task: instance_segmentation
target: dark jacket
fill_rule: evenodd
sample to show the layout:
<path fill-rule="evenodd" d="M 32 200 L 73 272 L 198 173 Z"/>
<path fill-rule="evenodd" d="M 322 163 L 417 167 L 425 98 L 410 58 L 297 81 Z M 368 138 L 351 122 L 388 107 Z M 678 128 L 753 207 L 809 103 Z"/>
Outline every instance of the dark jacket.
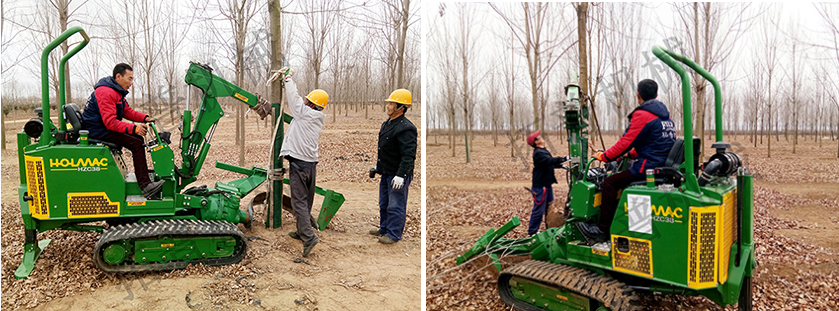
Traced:
<path fill-rule="evenodd" d="M 117 84 L 114 77 L 111 76 L 100 79 L 94 87 L 95 91 L 91 95 L 82 115 L 83 128 L 89 131 L 89 136 L 93 138 L 102 138 L 109 130 L 122 133 L 131 134 L 136 133 L 136 125 L 122 121 L 123 117 L 132 121 L 141 122 L 145 121 L 146 114 L 135 111 L 130 107 L 125 99 L 125 97 L 129 92 Z"/>
<path fill-rule="evenodd" d="M 417 147 L 417 128 L 403 115 L 392 120 L 389 119 L 383 123 L 379 133 L 378 144 L 378 157 L 376 167 L 377 172 L 383 175 L 392 175 L 399 176 L 404 178 L 413 174 L 415 160 Z"/>
<path fill-rule="evenodd" d="M 537 188 L 546 187 L 550 187 L 557 182 L 554 172 L 554 169 L 560 167 L 561 164 L 567 160 L 566 157 L 552 157 L 549 151 L 545 148 L 536 147 L 533 152 L 533 163 L 534 165 L 532 175 L 532 187 Z"/>
<path fill-rule="evenodd" d="M 615 144 L 604 153 L 606 160 L 611 161 L 621 156 L 634 148 L 637 153 L 637 161 L 630 169 L 634 176 L 641 177 L 645 175 L 645 169 L 653 169 L 663 165 L 676 139 L 674 128 L 675 124 L 670 118 L 669 112 L 665 105 L 656 99 L 651 99 L 641 104 L 628 116 L 629 124 L 624 134 Z"/>

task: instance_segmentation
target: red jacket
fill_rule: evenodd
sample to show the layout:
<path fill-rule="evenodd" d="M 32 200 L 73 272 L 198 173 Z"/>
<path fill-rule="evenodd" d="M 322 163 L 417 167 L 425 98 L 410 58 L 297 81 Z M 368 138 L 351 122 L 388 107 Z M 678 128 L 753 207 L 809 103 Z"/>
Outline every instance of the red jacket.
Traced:
<path fill-rule="evenodd" d="M 147 115 L 136 111 L 130 107 L 125 99 L 125 97 L 129 92 L 118 85 L 113 77 L 106 77 L 101 79 L 95 86 L 95 90 L 84 110 L 83 117 L 84 127 L 90 131 L 90 135 L 95 138 L 104 136 L 107 130 L 121 133 L 132 134 L 136 134 L 136 125 L 134 124 L 122 121 L 123 118 L 137 122 L 144 122 Z"/>

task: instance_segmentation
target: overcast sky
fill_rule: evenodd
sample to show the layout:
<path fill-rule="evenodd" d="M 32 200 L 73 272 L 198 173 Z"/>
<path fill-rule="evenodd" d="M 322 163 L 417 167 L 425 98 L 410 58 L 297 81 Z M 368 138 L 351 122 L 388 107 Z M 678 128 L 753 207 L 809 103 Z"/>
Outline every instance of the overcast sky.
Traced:
<path fill-rule="evenodd" d="M 88 46 L 69 61 L 74 96 L 87 97 L 97 79 L 110 75 L 115 63 L 128 61 L 111 54 L 115 46 L 124 50 L 138 48 L 127 46 L 122 37 L 118 43 L 110 31 L 116 24 L 108 15 L 122 16 L 122 4 L 107 0 L 72 0 L 70 10 L 76 10 L 69 26 L 82 26 L 92 38 Z M 166 20 L 170 11 L 182 30 L 187 32 L 185 40 L 177 52 L 179 70 L 185 72 L 190 60 L 210 64 L 216 69 L 215 73 L 232 82 L 234 78 L 232 57 L 229 51 L 221 47 L 219 36 L 213 36 L 208 29 L 216 29 L 226 44 L 233 44 L 230 23 L 211 9 L 196 8 L 196 4 L 204 0 L 171 1 L 165 0 L 148 0 L 164 7 L 157 14 Z M 35 14 L 39 4 L 48 5 L 46 0 L 4 0 L 4 4 L 3 47 L 2 61 L 5 66 L 23 58 L 20 62 L 2 75 L 4 93 L 13 90 L 20 96 L 40 95 L 40 55 L 48 40 L 36 38 L 37 34 L 24 29 L 20 25 L 29 26 L 39 19 Z M 286 64 L 295 68 L 297 78 L 307 74 L 305 35 L 308 30 L 301 14 L 303 1 L 284 0 L 283 29 L 284 40 L 290 40 L 290 45 L 284 48 Z M 344 1 L 343 8 L 349 8 L 347 22 L 356 26 L 344 25 L 341 33 L 348 37 L 353 32 L 354 46 L 362 45 L 371 32 L 376 32 L 372 23 L 365 23 L 364 15 L 374 15 L 383 5 L 378 1 Z M 249 24 L 248 46 L 263 45 L 254 50 L 265 50 L 265 41 L 254 40 L 256 35 L 265 35 L 267 31 L 267 0 L 257 0 L 260 12 Z M 414 49 L 416 55 L 420 53 L 420 38 L 419 34 L 420 2 L 416 0 L 412 5 L 412 25 L 409 31 L 409 49 Z M 137 64 L 132 64 L 135 69 L 135 87 L 144 88 L 143 71 Z M 385 42 L 371 41 L 369 46 L 363 48 L 373 51 L 380 51 Z M 91 69 L 91 55 L 102 55 L 99 68 Z M 159 75 L 152 82 L 153 87 L 166 84 Z M 383 68 L 379 56 L 374 53 L 376 70 Z M 80 41 L 82 36 L 75 35 L 68 41 L 74 43 Z M 330 61 L 325 54 L 324 69 L 328 68 Z M 248 61 L 247 66 L 261 66 Z M 212 4 L 224 1 L 208 0 Z M 214 45 L 207 45 L 207 41 L 215 41 Z M 264 81 L 264 76 L 253 79 Z M 181 83 L 184 74 L 179 74 Z M 75 98 L 76 102 L 85 99 Z M 58 30 L 52 36 L 57 36 Z"/>
<path fill-rule="evenodd" d="M 472 2 L 475 19 L 473 32 L 476 38 L 477 61 L 473 62 L 474 81 L 479 81 L 477 96 L 482 97 L 489 93 L 488 73 L 508 79 L 513 75 L 517 76 L 518 94 L 531 94 L 525 58 L 518 52 L 518 69 L 511 74 L 499 63 L 502 54 L 508 54 L 509 28 L 496 12 L 484 2 Z M 762 4 L 768 10 L 760 16 L 776 13 L 779 18 L 771 21 L 780 25 L 781 32 L 775 33 L 781 40 L 779 63 L 779 75 L 790 74 L 789 34 L 796 24 L 800 34 L 793 36 L 802 43 L 832 45 L 831 39 L 827 34 L 824 20 L 812 2 L 787 2 L 783 3 Z M 711 74 L 722 80 L 723 91 L 740 92 L 747 88 L 746 77 L 751 74 L 756 54 L 762 52 L 758 38 L 760 32 L 771 27 L 768 20 L 758 17 L 751 29 L 733 38 L 734 50 L 725 63 L 712 70 Z M 676 26 L 679 21 L 672 3 L 643 3 L 649 14 L 639 21 L 643 26 L 642 47 L 636 63 L 640 70 L 638 79 L 654 78 L 644 57 L 645 53 L 652 57 L 651 48 L 655 45 L 666 46 L 665 40 L 677 34 Z M 440 16 L 441 2 L 425 1 L 424 5 L 428 8 L 429 35 L 427 39 L 430 43 L 438 36 L 456 37 L 458 21 L 462 15 L 457 14 L 455 3 L 443 1 L 445 15 Z M 835 66 L 836 61 L 831 52 L 816 47 L 805 47 L 802 54 L 806 57 L 805 75 L 822 66 Z M 568 81 L 569 71 L 577 71 L 576 60 L 566 66 L 556 66 L 550 73 L 550 82 L 553 95 L 557 95 Z M 566 21 L 571 21 L 573 37 L 569 43 L 576 40 L 576 22 L 571 3 L 555 3 L 552 10 L 561 10 Z M 681 90 L 677 80 L 668 85 L 660 80 L 660 96 L 671 90 L 678 94 Z M 443 83 L 438 80 L 429 80 L 427 88 L 429 98 L 434 98 L 434 92 L 440 92 Z M 429 66 L 426 73 L 429 77 L 442 77 L 439 67 Z M 742 17 L 736 15 L 738 11 L 732 10 L 722 19 L 729 22 Z M 804 79 L 808 88 L 817 83 L 810 75 Z M 749 14 L 756 15 L 761 4 L 753 3 Z M 520 107 L 521 113 L 532 115 L 532 108 L 526 106 Z M 607 68 L 603 73 L 604 78 L 616 74 L 614 70 Z M 429 53 L 429 62 L 434 63 L 435 53 Z M 478 112 L 486 100 L 478 100 Z M 667 67 L 667 73 L 675 77 L 675 73 Z M 783 81 L 788 79 L 779 77 L 772 82 Z M 477 120 L 476 127 L 482 127 L 481 120 Z M 549 101 L 557 101 L 559 97 L 553 96 Z M 432 105 L 441 103 L 438 101 L 430 101 Z M 502 8 L 511 4 L 498 4 Z M 828 62 L 825 58 L 834 58 Z M 589 64 L 591 73 L 593 64 Z"/>

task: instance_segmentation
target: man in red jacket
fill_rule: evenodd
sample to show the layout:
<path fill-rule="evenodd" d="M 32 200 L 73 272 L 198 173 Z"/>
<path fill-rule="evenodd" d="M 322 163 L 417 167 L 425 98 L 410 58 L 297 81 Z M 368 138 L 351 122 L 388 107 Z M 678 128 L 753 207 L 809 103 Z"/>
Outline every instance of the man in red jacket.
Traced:
<path fill-rule="evenodd" d="M 133 69 L 124 62 L 116 65 L 111 76 L 100 79 L 84 110 L 82 117 L 84 129 L 88 130 L 91 138 L 116 144 L 129 149 L 132 153 L 136 179 L 142 191 L 144 197 L 151 198 L 161 191 L 164 181 L 151 181 L 148 170 L 145 154 L 144 137 L 148 131 L 148 127 L 145 123 L 157 121 L 152 117 L 134 110 L 128 105 L 125 97 L 133 83 Z M 142 123 L 131 123 L 123 121 L 123 118 L 136 122 Z"/>
<path fill-rule="evenodd" d="M 626 154 L 633 158 L 637 157 L 636 161 L 629 169 L 612 175 L 606 178 L 603 184 L 602 197 L 599 220 L 597 225 L 580 222 L 575 224 L 589 243 L 593 244 L 611 240 L 610 230 L 620 199 L 618 193 L 635 181 L 645 180 L 645 169 L 653 169 L 664 164 L 676 138 L 674 129 L 675 125 L 666 106 L 657 99 L 658 84 L 654 81 L 646 78 L 638 83 L 636 96 L 639 106 L 628 115 L 629 124 L 621 138 L 610 148 L 604 152 L 598 152 L 593 156 L 598 160 L 604 162 L 611 162 Z"/>

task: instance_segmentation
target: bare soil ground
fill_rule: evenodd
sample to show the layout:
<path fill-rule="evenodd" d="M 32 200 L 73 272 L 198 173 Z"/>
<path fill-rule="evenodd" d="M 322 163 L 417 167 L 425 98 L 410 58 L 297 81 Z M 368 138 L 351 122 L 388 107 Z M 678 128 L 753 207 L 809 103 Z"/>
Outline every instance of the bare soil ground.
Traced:
<path fill-rule="evenodd" d="M 781 135 L 779 141 L 773 140 L 772 158 L 767 158 L 766 145 L 755 146 L 742 136 L 726 138 L 746 161 L 756 177 L 755 198 L 755 229 L 757 268 L 754 280 L 754 305 L 756 310 L 839 310 L 839 207 L 839 160 L 836 156 L 836 141 L 824 140 L 820 148 L 812 135 L 798 145 L 796 154 L 792 154 L 792 144 Z M 517 215 L 525 222 L 529 219 L 532 206 L 531 195 L 522 187 L 530 187 L 532 149 L 525 145 L 523 138 L 517 139 L 512 158 L 509 138 L 499 137 L 498 147 L 494 147 L 491 136 L 482 136 L 475 139 L 470 163 L 466 163 L 464 145 L 460 136 L 454 158 L 446 136 L 435 137 L 430 134 L 427 139 L 427 271 L 427 310 L 506 310 L 497 293 L 496 286 L 497 273 L 484 257 L 466 265 L 456 267 L 455 258 L 474 245 L 477 238 L 491 228 L 497 228 Z M 737 310 L 732 306 L 722 308 L 705 298 L 641 293 L 643 302 L 649 310 Z M 557 204 L 564 204 L 567 187 L 563 170 L 557 170 L 558 184 L 553 186 Z M 558 136 L 551 135 L 549 148 L 555 156 L 567 154 L 567 144 L 562 144 Z M 506 236 L 520 238 L 526 237 L 526 223 Z M 508 265 L 529 257 L 506 257 Z M 608 148 L 618 137 L 605 137 Z M 708 141 L 704 150 L 712 150 Z"/>
<path fill-rule="evenodd" d="M 8 124 L 7 149 L 2 154 L 2 309 L 80 310 L 369 310 L 372 305 L 384 310 L 418 310 L 421 305 L 421 187 L 419 150 L 413 182 L 410 186 L 406 229 L 403 241 L 384 246 L 366 232 L 378 226 L 378 180 L 367 177 L 367 170 L 375 165 L 377 133 L 386 116 L 379 105 L 369 111 L 369 118 L 365 118 L 363 107 L 344 116 L 343 112 L 333 121 L 332 112 L 327 110 L 327 121 L 320 139 L 320 157 L 317 185 L 343 193 L 346 201 L 326 230 L 316 233 L 321 241 L 306 260 L 310 263 L 293 263 L 294 259 L 301 257 L 302 243 L 287 236 L 287 232 L 296 230 L 294 217 L 287 212 L 283 212 L 283 226 L 272 231 L 256 224 L 250 231 L 239 225 L 247 237 L 253 237 L 246 256 L 241 263 L 222 267 L 194 266 L 179 271 L 120 274 L 101 272 L 92 261 L 92 250 L 100 234 L 65 231 L 52 231 L 40 234 L 39 239 L 52 238 L 52 244 L 43 252 L 29 280 L 16 280 L 13 275 L 23 255 L 23 229 L 16 189 L 19 183 L 15 133 L 24 127 L 22 122 Z M 213 138 L 213 146 L 196 185 L 206 184 L 211 187 L 217 182 L 238 179 L 241 175 L 214 168 L 215 161 L 238 164 L 238 152 L 234 145 L 235 123 L 231 116 L 221 120 Z M 247 118 L 246 167 L 268 165 L 271 140 L 270 129 L 251 112 Z M 420 128 L 420 109 L 415 108 L 407 115 Z M 265 190 L 263 186 L 241 200 L 244 208 L 256 193 Z M 264 223 L 265 211 L 258 207 L 255 223 Z M 312 215 L 317 216 L 321 200 L 317 197 Z M 124 157 L 130 165 L 130 153 L 126 151 Z"/>

